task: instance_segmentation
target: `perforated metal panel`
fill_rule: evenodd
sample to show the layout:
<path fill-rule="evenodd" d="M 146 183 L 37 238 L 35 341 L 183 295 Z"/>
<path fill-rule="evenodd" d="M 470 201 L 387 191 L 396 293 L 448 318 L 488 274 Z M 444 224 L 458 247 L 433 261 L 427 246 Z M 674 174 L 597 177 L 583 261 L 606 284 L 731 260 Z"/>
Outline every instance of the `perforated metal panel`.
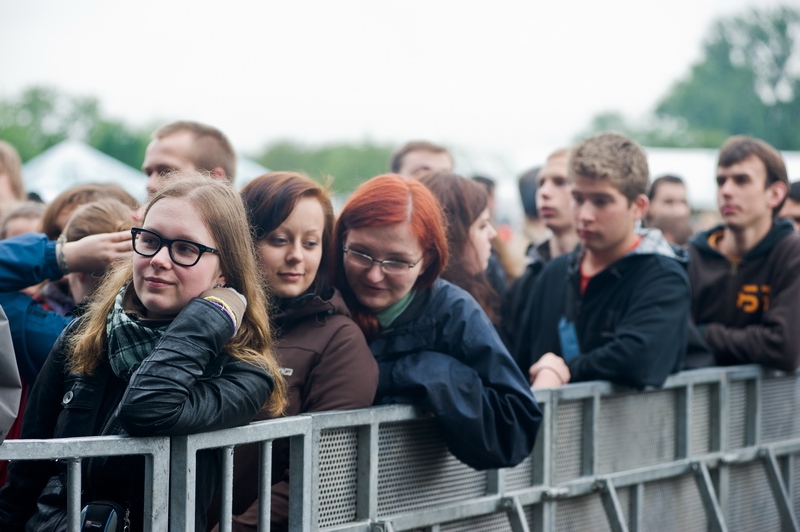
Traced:
<path fill-rule="evenodd" d="M 599 494 L 560 501 L 556 505 L 556 531 L 561 532 L 589 531 L 594 532 L 611 531 L 608 520 Z"/>
<path fill-rule="evenodd" d="M 728 449 L 735 449 L 745 447 L 746 443 L 746 421 L 747 389 L 747 383 L 742 381 L 732 382 L 730 386 L 730 392 L 729 405 L 730 413 L 728 426 L 729 430 L 728 439 L 729 437 Z"/>
<path fill-rule="evenodd" d="M 557 406 L 557 422 L 555 438 L 555 444 L 553 448 L 555 468 L 553 474 L 553 483 L 559 483 L 580 477 L 582 470 L 582 446 L 584 410 L 584 401 L 577 400 L 559 402 Z"/>
<path fill-rule="evenodd" d="M 596 471 L 601 474 L 631 469 L 675 460 L 676 430 L 676 390 L 664 390 L 664 391 L 632 393 L 605 398 L 601 401 L 598 423 Z"/>
<path fill-rule="evenodd" d="M 762 420 L 761 435 L 763 444 L 798 437 L 800 433 L 800 424 L 797 418 L 797 407 L 800 403 L 800 387 L 797 380 L 794 376 L 764 379 L 762 383 Z"/>
<path fill-rule="evenodd" d="M 440 505 L 444 502 L 457 501 L 485 495 L 487 490 L 487 473 L 476 471 L 460 462 L 448 452 L 438 422 L 433 418 L 408 422 L 388 423 L 381 425 L 379 432 L 378 493 L 378 515 L 385 515 Z"/>
<path fill-rule="evenodd" d="M 776 504 L 770 488 L 763 464 L 759 462 L 750 464 L 730 467 L 729 501 L 726 521 L 731 532 L 740 531 L 742 532 L 780 530 L 780 518 Z"/>
<path fill-rule="evenodd" d="M 800 519 L 800 455 L 796 454 L 786 458 L 791 459 L 790 473 L 791 471 L 791 483 L 788 487 L 791 491 L 792 503 L 795 517 Z"/>
<path fill-rule="evenodd" d="M 706 532 L 708 528 L 708 520 L 697 484 L 693 476 L 685 476 L 678 478 L 654 482 L 646 484 L 644 488 L 644 501 L 642 518 L 643 530 L 666 530 L 687 532 L 691 531 Z"/>
<path fill-rule="evenodd" d="M 354 521 L 356 513 L 357 478 L 357 446 L 358 442 L 356 429 L 352 428 L 339 429 L 321 431 L 320 448 L 319 487 L 319 506 L 318 513 L 320 526 L 329 526 Z"/>
<path fill-rule="evenodd" d="M 452 522 L 441 525 L 440 530 L 445 531 L 508 532 L 510 529 L 510 522 L 507 514 L 504 512 Z"/>
<path fill-rule="evenodd" d="M 515 490 L 533 486 L 534 482 L 533 478 L 534 474 L 532 461 L 532 457 L 528 457 L 524 461 L 514 468 L 504 470 L 506 490 Z"/>
<path fill-rule="evenodd" d="M 693 388 L 691 411 L 691 416 L 690 439 L 691 447 L 690 451 L 692 455 L 704 454 L 711 450 L 710 439 L 711 401 L 712 388 L 711 385 L 698 385 Z"/>

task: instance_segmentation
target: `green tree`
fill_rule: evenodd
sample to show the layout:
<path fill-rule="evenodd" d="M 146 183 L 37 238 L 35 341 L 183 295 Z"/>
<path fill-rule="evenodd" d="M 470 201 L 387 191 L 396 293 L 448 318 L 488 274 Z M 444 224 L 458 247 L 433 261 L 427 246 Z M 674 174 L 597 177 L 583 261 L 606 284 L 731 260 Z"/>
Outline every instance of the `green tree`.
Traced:
<path fill-rule="evenodd" d="M 362 182 L 374 176 L 387 172 L 392 147 L 365 140 L 358 144 L 340 143 L 318 146 L 310 146 L 289 140 L 282 140 L 266 145 L 261 154 L 253 157 L 261 164 L 273 170 L 301 171 L 320 181 L 332 180 L 332 186 L 335 192 L 340 193 L 351 192 Z"/>
<path fill-rule="evenodd" d="M 51 87 L 31 87 L 22 92 L 18 98 L 0 101 L 0 138 L 14 145 L 23 160 L 27 161 L 65 139 L 71 138 L 83 141 L 101 151 L 136 168 L 140 166 L 149 138 L 146 132 L 132 128 L 121 121 L 104 117 L 98 100 L 93 97 L 76 97 L 65 94 Z"/>
<path fill-rule="evenodd" d="M 593 120 L 588 132 L 595 132 L 608 123 L 607 116 L 617 116 L 616 129 L 628 133 L 641 143 L 652 146 L 687 147 L 718 147 L 729 135 L 744 134 L 760 137 L 780 149 L 800 149 L 800 8 L 786 6 L 769 9 L 751 9 L 743 14 L 719 19 L 713 25 L 703 45 L 703 58 L 692 67 L 686 77 L 678 81 L 656 105 L 655 114 L 638 127 L 634 127 L 619 114 L 603 113 Z"/>

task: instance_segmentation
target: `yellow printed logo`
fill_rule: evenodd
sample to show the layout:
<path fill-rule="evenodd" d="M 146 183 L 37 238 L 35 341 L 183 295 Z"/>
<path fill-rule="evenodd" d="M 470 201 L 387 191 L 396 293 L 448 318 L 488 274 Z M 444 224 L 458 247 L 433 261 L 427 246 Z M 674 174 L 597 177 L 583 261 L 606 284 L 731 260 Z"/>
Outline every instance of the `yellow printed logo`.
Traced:
<path fill-rule="evenodd" d="M 738 295 L 737 302 L 737 307 L 748 313 L 754 313 L 760 310 L 767 311 L 769 307 L 770 285 L 760 285 L 750 284 L 748 285 L 742 285 L 741 289 Z"/>

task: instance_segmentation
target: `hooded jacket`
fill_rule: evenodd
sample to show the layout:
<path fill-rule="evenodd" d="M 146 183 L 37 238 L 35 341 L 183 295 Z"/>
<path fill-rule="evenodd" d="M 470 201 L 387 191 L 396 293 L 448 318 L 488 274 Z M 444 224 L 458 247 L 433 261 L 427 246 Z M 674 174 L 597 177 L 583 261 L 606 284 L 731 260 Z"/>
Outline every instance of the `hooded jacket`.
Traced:
<path fill-rule="evenodd" d="M 413 404 L 425 411 L 434 414 L 442 425 L 444 436 L 451 453 L 475 470 L 515 466 L 531 454 L 542 416 L 528 383 L 510 356 L 490 321 L 478 304 L 467 292 L 440 278 L 432 286 L 417 293 L 411 303 L 389 327 L 381 330 L 378 337 L 369 344 L 378 363 L 380 372 L 376 404 Z"/>
<path fill-rule="evenodd" d="M 562 317 L 574 324 L 580 353 L 566 361 L 573 382 L 596 380 L 604 380 L 638 389 L 650 386 L 661 386 L 670 373 L 680 371 L 686 354 L 689 326 L 690 285 L 685 267 L 688 259 L 685 250 L 671 246 L 659 231 L 651 229 L 642 231 L 639 245 L 589 280 L 584 294 L 580 294 L 580 265 L 584 250 L 580 245 L 571 253 L 557 257 L 547 264 L 539 276 L 532 296 L 536 304 L 532 324 L 534 337 L 529 367 L 548 351 L 564 357 L 559 335 L 559 322 Z"/>
<path fill-rule="evenodd" d="M 332 288 L 332 293 L 326 298 L 310 293 L 291 300 L 283 300 L 274 319 L 277 334 L 276 353 L 287 385 L 289 400 L 286 415 L 291 416 L 311 412 L 365 408 L 372 405 L 378 381 L 378 368 L 361 330 L 350 318 L 350 314 L 339 292 Z M 250 445 L 237 448 L 234 457 L 234 515 L 233 530 L 255 530 L 258 520 L 258 446 Z M 289 448 L 286 440 L 278 440 L 273 444 L 272 464 L 271 531 L 288 530 L 289 464 Z M 256 416 L 256 420 L 267 419 L 267 414 L 263 412 Z"/>
<path fill-rule="evenodd" d="M 529 354 L 534 331 L 531 327 L 532 316 L 535 301 L 531 296 L 538 275 L 542 270 L 547 262 L 551 261 L 550 238 L 537 245 L 531 245 L 528 250 L 526 258 L 526 267 L 524 273 L 516 279 L 506 293 L 501 307 L 502 315 L 503 338 L 510 353 L 524 374 L 527 374 Z"/>
<path fill-rule="evenodd" d="M 718 365 L 757 363 L 785 371 L 794 371 L 800 364 L 800 329 L 797 325 L 797 317 L 800 312 L 800 235 L 795 233 L 790 220 L 775 220 L 766 236 L 737 263 L 732 262 L 709 244 L 709 240 L 722 231 L 725 226 L 719 226 L 698 234 L 690 243 L 691 260 L 689 270 L 692 287 L 692 314 Z"/>
<path fill-rule="evenodd" d="M 56 343 L 33 388 L 23 420 L 22 439 L 43 439 L 100 435 L 173 436 L 228 428 L 248 423 L 266 402 L 273 388 L 273 378 L 263 369 L 233 358 L 221 351 L 234 332 L 230 319 L 214 304 L 195 298 L 172 321 L 155 348 L 127 382 L 120 379 L 112 371 L 106 354 L 91 375 L 71 373 L 67 368 L 66 341 L 75 328 L 72 323 Z M 0 531 L 22 531 L 29 519 L 28 530 L 51 530 L 54 524 L 52 520 L 38 521 L 50 511 L 61 509 L 66 518 L 65 464 L 60 461 L 12 461 L 9 470 L 9 481 L 0 491 Z M 114 500 L 130 508 L 132 529 L 142 529 L 144 481 L 143 457 L 108 457 L 83 460 L 82 504 L 101 499 Z M 198 456 L 197 503 L 196 519 L 198 530 L 204 527 L 206 513 L 219 473 L 219 456 L 217 451 L 202 451 Z"/>

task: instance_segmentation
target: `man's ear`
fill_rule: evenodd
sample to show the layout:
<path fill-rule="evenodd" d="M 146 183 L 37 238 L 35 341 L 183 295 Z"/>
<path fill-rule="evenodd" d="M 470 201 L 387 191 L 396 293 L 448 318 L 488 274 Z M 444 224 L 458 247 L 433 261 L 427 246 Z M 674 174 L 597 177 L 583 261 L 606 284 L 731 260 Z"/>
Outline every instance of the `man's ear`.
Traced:
<path fill-rule="evenodd" d="M 229 180 L 226 174 L 225 170 L 220 167 L 216 167 L 210 171 L 211 176 L 216 180 L 225 181 L 229 181 Z"/>
<path fill-rule="evenodd" d="M 632 202 L 631 206 L 634 210 L 635 217 L 642 220 L 649 206 L 649 200 L 647 196 L 643 194 L 639 194 Z"/>
<path fill-rule="evenodd" d="M 774 209 L 784 201 L 788 193 L 788 186 L 782 181 L 776 181 L 767 186 L 767 196 L 768 206 L 773 209 Z"/>

